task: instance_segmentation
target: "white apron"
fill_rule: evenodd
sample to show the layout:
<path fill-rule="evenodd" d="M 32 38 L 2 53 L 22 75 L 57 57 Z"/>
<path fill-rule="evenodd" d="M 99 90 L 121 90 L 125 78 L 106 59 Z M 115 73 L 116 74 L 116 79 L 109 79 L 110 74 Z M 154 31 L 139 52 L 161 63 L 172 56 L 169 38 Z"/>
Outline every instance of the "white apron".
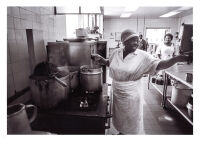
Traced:
<path fill-rule="evenodd" d="M 159 62 L 159 60 L 146 53 L 145 51 L 140 50 L 136 50 L 135 53 L 132 53 L 128 55 L 123 60 L 123 49 L 118 49 L 112 54 L 109 60 L 110 62 L 110 76 L 112 77 L 113 81 L 112 85 L 113 89 L 113 124 L 116 129 L 120 132 L 124 134 L 143 134 L 143 94 L 141 86 L 141 82 L 140 80 L 145 73 L 155 74 L 156 72 L 156 68 Z"/>
<path fill-rule="evenodd" d="M 113 124 L 116 129 L 117 130 L 122 133 L 125 134 L 144 134 L 143 129 L 143 95 L 142 90 L 140 87 L 140 80 L 136 81 L 122 82 L 119 82 L 113 81 L 112 88 L 113 86 Z"/>

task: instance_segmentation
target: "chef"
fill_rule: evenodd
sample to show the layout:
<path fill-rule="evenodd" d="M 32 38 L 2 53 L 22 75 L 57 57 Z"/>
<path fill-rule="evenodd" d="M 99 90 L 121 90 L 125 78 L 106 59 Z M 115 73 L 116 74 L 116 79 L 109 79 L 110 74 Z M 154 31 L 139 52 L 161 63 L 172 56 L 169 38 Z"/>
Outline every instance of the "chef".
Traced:
<path fill-rule="evenodd" d="M 109 59 L 105 59 L 101 56 L 97 54 L 92 54 L 92 59 L 101 64 L 105 64 L 105 65 L 109 66 L 110 71 L 110 75 L 113 80 L 112 84 L 113 92 L 113 124 L 117 131 L 118 130 L 120 134 L 144 134 L 143 127 L 143 95 L 141 85 L 141 79 L 144 74 L 154 74 L 158 71 L 169 67 L 178 62 L 186 61 L 188 57 L 182 55 L 166 60 L 162 60 L 155 58 L 148 53 L 142 50 L 137 49 L 139 44 L 139 38 L 137 34 L 133 31 L 128 29 L 121 33 L 121 40 L 123 44 L 123 48 L 116 49 L 112 54 Z"/>

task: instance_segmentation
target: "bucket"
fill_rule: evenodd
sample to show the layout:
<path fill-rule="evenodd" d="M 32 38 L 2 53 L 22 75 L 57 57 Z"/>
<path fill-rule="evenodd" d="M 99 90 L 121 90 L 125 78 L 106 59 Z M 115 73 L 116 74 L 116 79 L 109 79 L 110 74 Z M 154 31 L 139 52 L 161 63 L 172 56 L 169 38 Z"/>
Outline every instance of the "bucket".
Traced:
<path fill-rule="evenodd" d="M 174 83 L 172 89 L 171 102 L 175 105 L 183 107 L 186 107 L 187 102 L 188 104 L 189 98 L 190 97 L 192 93 L 192 89 L 189 88 L 183 84 L 179 83 Z"/>

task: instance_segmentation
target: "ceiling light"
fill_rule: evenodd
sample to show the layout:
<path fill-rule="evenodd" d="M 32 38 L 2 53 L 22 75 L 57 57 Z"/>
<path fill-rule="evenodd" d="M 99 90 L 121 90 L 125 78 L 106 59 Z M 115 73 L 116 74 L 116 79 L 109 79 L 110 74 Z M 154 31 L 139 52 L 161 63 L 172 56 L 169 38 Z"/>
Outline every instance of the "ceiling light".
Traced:
<path fill-rule="evenodd" d="M 122 18 L 130 17 L 132 13 L 123 13 L 119 16 Z"/>
<path fill-rule="evenodd" d="M 160 16 L 161 17 L 170 17 L 179 13 L 181 13 L 177 11 L 173 11 L 171 12 L 170 12 Z"/>
<path fill-rule="evenodd" d="M 133 7 L 135 6 L 129 6 L 125 7 L 125 10 L 123 11 L 128 12 L 135 11 L 139 8 L 137 6 Z"/>
<path fill-rule="evenodd" d="M 87 6 L 85 7 L 81 6 L 81 13 L 101 13 L 100 7 L 96 6 L 97 7 L 93 6 Z"/>
<path fill-rule="evenodd" d="M 188 10 L 193 8 L 191 7 L 182 7 L 176 10 L 179 11 L 183 11 Z"/>
<path fill-rule="evenodd" d="M 124 11 L 124 7 L 104 7 L 104 15 L 119 15 Z"/>
<path fill-rule="evenodd" d="M 69 5 L 71 6 L 60 7 L 56 7 L 56 12 L 59 13 L 63 13 L 67 14 L 74 13 L 79 13 L 79 6 Z"/>

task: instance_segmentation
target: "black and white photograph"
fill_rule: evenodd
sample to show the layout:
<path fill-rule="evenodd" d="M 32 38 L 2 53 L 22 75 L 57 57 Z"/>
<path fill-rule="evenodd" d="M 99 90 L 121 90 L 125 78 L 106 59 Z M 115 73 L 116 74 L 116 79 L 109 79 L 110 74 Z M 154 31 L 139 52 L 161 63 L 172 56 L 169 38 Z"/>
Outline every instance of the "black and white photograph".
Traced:
<path fill-rule="evenodd" d="M 138 135 L 142 136 L 149 135 L 157 135 L 161 136 L 172 135 L 195 135 L 194 129 L 197 125 L 194 122 L 196 115 L 193 116 L 193 108 L 198 108 L 198 103 L 194 103 L 195 107 L 193 107 L 193 98 L 198 97 L 198 91 L 193 91 L 194 81 L 196 86 L 196 73 L 194 78 L 193 64 L 199 62 L 193 59 L 194 50 L 199 47 L 193 47 L 193 42 L 198 39 L 193 36 L 198 32 L 195 28 L 195 7 L 194 3 L 186 5 L 185 3 L 164 5 L 160 4 L 143 5 L 132 0 L 132 4 L 110 5 L 102 4 L 98 5 L 92 4 L 73 4 L 69 2 L 64 4 L 36 5 L 32 4 L 18 5 L 4 4 L 4 15 L 6 23 L 6 33 L 3 33 L 6 38 L 6 58 L 4 61 L 6 65 L 6 86 L 4 94 L 6 107 L 4 107 L 6 127 L 4 134 L 8 136 L 15 135 L 56 135 L 54 136 L 63 135 L 111 135 L 116 138 L 120 135 Z M 198 109 L 194 109 L 194 113 L 198 113 Z"/>

